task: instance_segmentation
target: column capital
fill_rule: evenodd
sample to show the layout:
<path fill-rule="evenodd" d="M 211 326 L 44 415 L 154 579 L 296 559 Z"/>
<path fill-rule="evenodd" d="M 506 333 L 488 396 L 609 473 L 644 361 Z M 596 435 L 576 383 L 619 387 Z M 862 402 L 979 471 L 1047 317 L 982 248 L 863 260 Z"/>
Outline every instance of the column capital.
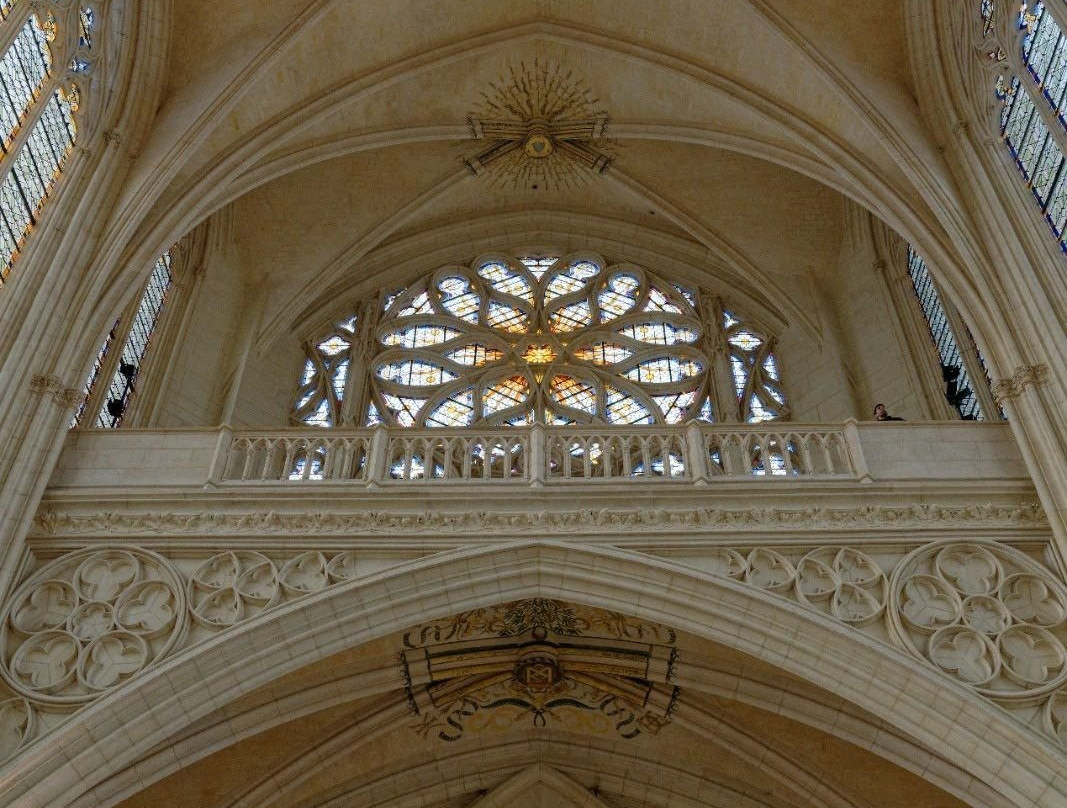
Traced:
<path fill-rule="evenodd" d="M 998 406 L 1002 406 L 1004 402 L 1021 394 L 1026 387 L 1043 385 L 1047 382 L 1049 370 L 1047 364 L 1018 365 L 1011 376 L 994 381 L 991 386 L 992 395 Z"/>
<path fill-rule="evenodd" d="M 57 404 L 64 408 L 73 407 L 80 401 L 83 395 L 83 391 L 77 388 L 67 387 L 57 375 L 46 375 L 34 374 L 31 379 L 29 386 L 30 392 L 37 395 L 48 396 Z"/>

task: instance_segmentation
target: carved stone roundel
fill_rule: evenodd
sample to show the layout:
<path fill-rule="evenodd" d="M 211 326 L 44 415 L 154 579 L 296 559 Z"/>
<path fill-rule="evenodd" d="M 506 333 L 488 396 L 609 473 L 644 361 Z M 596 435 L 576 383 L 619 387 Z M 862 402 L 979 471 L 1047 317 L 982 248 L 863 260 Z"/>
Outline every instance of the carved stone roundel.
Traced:
<path fill-rule="evenodd" d="M 865 625 L 879 619 L 884 612 L 888 598 L 888 581 L 880 566 L 870 557 L 858 550 L 847 547 L 841 548 L 825 547 L 813 550 L 806 554 L 796 567 L 795 588 L 798 599 L 810 605 L 823 604 L 835 618 L 851 625 Z"/>
<path fill-rule="evenodd" d="M 73 705 L 84 703 L 124 682 L 167 654 L 184 635 L 187 623 L 186 595 L 180 576 L 165 558 L 151 552 L 130 547 L 72 551 L 37 571 L 4 606 L 0 631 L 0 675 L 15 691 L 36 704 Z M 17 723 L 17 704 L 4 702 L 4 715 L 12 726 Z"/>
<path fill-rule="evenodd" d="M 1067 683 L 1067 590 L 1044 568 L 1017 550 L 990 541 L 932 543 L 913 552 L 898 565 L 890 583 L 889 624 L 904 647 L 948 675 L 1001 702 L 1032 702 Z M 1053 735 L 1060 731 L 1049 706 L 1045 723 Z"/>
<path fill-rule="evenodd" d="M 258 552 L 246 550 L 221 552 L 206 561 L 194 572 L 189 582 L 189 600 L 195 621 L 210 628 L 219 628 L 235 625 L 273 606 L 279 601 L 282 591 L 277 567 L 269 558 Z M 314 563 L 300 575 L 299 566 L 293 570 L 290 580 L 310 586 L 315 577 Z M 293 590 L 300 590 L 302 586 L 292 585 Z"/>

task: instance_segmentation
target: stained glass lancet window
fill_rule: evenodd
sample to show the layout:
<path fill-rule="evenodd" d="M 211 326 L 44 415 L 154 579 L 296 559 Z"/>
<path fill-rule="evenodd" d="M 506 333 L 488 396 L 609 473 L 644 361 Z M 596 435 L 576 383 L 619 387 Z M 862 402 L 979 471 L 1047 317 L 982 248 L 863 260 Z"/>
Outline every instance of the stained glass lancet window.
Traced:
<path fill-rule="evenodd" d="M 973 341 L 969 337 L 963 348 L 953 331 L 947 312 L 924 261 L 916 251 L 909 246 L 908 257 L 908 272 L 910 277 L 940 359 L 946 397 L 964 420 L 983 420 L 985 417 L 962 351 L 973 348 Z M 980 356 L 974 350 L 979 363 L 984 366 Z"/>
<path fill-rule="evenodd" d="M 73 148 L 77 135 L 76 115 L 80 101 L 80 91 L 69 79 L 71 74 L 87 74 L 91 63 L 78 54 L 91 48 L 96 18 L 90 5 L 68 7 L 65 18 L 71 23 L 64 27 L 51 12 L 32 4 L 24 18 L 12 13 L 15 3 L 5 3 L 0 16 L 21 27 L 0 60 L 0 230 L 0 284 L 6 278 L 12 263 L 23 245 Z M 63 6 L 52 9 L 62 16 Z"/>
<path fill-rule="evenodd" d="M 170 253 L 164 253 L 155 263 L 143 295 L 129 323 L 129 331 L 118 358 L 111 371 L 111 377 L 92 425 L 107 428 L 119 426 L 128 408 L 147 349 L 172 282 Z M 108 359 L 117 342 L 117 336 L 123 322 L 120 318 L 109 333 L 94 362 L 84 388 L 84 400 L 75 415 L 72 426 L 84 419 L 97 380 L 112 364 Z"/>
<path fill-rule="evenodd" d="M 483 423 L 500 425 L 601 423 L 614 424 L 675 424 L 696 416 L 710 420 L 717 389 L 735 391 L 718 400 L 736 400 L 736 412 L 722 414 L 722 420 L 765 420 L 789 415 L 770 339 L 710 297 L 702 308 L 701 292 L 673 284 L 649 271 L 630 264 L 609 265 L 595 255 L 492 257 L 464 266 L 448 266 L 386 298 L 380 308 L 368 308 L 360 329 L 352 317 L 310 344 L 291 421 L 321 426 L 383 423 L 417 427 L 460 427 Z M 714 357 L 717 345 L 729 345 L 733 376 L 720 377 Z M 352 401 L 355 377 L 366 379 L 358 388 L 361 400 Z M 701 312 L 712 308 L 723 316 L 706 319 Z"/>
<path fill-rule="evenodd" d="M 0 130 L 3 134 L 2 145 L 5 154 L 9 151 L 14 137 L 32 104 L 39 94 L 51 67 L 52 58 L 48 42 L 55 37 L 55 22 L 47 18 L 45 23 L 35 14 L 31 14 L 0 62 Z"/>
<path fill-rule="evenodd" d="M 1018 24 L 1023 33 L 1021 58 L 1026 75 L 1001 74 L 996 81 L 995 92 L 1003 104 L 1000 121 L 1002 135 L 1018 167 L 1063 249 L 1067 252 L 1067 171 L 1065 167 L 1063 134 L 1067 129 L 1067 41 L 1053 16 L 1042 2 L 1027 1 L 1020 4 Z M 989 35 L 995 30 L 993 2 L 981 2 L 984 34 Z M 1001 48 L 989 55 L 1006 66 L 1011 65 Z M 1042 108 L 1052 112 L 1048 120 L 1059 121 L 1055 131 L 1051 130 Z"/>

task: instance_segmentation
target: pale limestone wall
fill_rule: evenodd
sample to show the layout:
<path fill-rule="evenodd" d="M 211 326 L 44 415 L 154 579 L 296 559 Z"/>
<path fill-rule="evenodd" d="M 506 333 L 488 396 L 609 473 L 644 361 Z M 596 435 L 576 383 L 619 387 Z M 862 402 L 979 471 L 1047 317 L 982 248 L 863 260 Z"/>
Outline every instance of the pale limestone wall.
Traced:
<path fill-rule="evenodd" d="M 174 428 L 215 425 L 225 398 L 226 368 L 233 351 L 236 331 L 249 297 L 243 278 L 242 268 L 235 265 L 229 256 L 210 251 L 205 257 L 205 270 L 195 294 L 190 302 L 191 316 L 185 318 L 184 338 L 174 346 L 173 366 L 167 389 L 163 391 L 155 426 Z M 177 326 L 179 317 L 168 320 L 171 325 Z"/>
<path fill-rule="evenodd" d="M 1025 466 L 1015 441 L 1006 424 L 994 422 L 982 427 L 982 440 L 974 440 L 973 424 L 968 422 L 930 423 L 872 423 L 860 425 L 861 439 L 872 477 L 876 479 L 969 479 L 973 480 L 1010 479 L 1026 476 Z"/>
<path fill-rule="evenodd" d="M 164 432 L 123 429 L 76 432 L 70 435 L 64 450 L 62 463 L 57 466 L 50 483 L 57 487 L 78 487 L 88 485 L 111 487 L 150 485 L 202 485 L 207 482 L 218 439 L 216 431 L 170 430 Z"/>
<path fill-rule="evenodd" d="M 288 426 L 288 415 L 294 405 L 298 383 L 304 366 L 305 356 L 300 339 L 295 335 L 290 335 L 258 351 L 250 357 L 245 368 L 231 424 L 236 428 L 274 428 Z"/>
<path fill-rule="evenodd" d="M 837 282 L 829 290 L 842 325 L 843 338 L 847 343 L 847 362 L 858 397 L 863 406 L 858 418 L 869 419 L 876 403 L 884 403 L 891 414 L 911 420 L 928 417 L 913 381 L 915 374 L 909 365 L 929 362 L 933 359 L 932 349 L 922 356 L 911 356 L 901 336 L 900 321 L 912 313 L 899 311 L 885 284 L 882 273 L 875 267 L 880 258 L 871 242 L 867 217 L 852 215 L 854 224 L 842 246 Z"/>
<path fill-rule="evenodd" d="M 167 774 L 203 792 L 197 805 L 319 804 L 329 796 L 366 806 L 402 795 L 408 805 L 467 806 L 504 782 L 497 803 L 524 787 L 549 786 L 571 803 L 630 805 L 689 797 L 708 805 L 730 784 L 760 804 L 848 807 L 874 803 L 1050 808 L 1067 800 L 1065 656 L 1039 625 L 1064 633 L 1062 584 L 1067 498 L 1063 259 L 998 138 L 990 96 L 990 49 L 1015 47 L 1014 3 L 996 0 L 1004 41 L 982 40 L 975 3 L 858 3 L 847 15 L 813 14 L 809 0 L 671 3 L 666 14 L 644 2 L 515 3 L 473 0 L 459 6 L 409 3 L 398 25 L 398 0 L 351 2 L 113 3 L 112 31 L 88 106 L 107 98 L 107 114 L 86 120 L 84 139 L 1 293 L 0 428 L 0 586 L 8 595 L 57 558 L 63 593 L 95 546 L 103 551 L 89 585 L 108 584 L 118 542 L 165 554 L 178 601 L 198 564 L 235 548 L 268 554 L 279 575 L 252 576 L 228 588 L 263 610 L 239 625 L 203 625 L 164 655 L 75 715 L 43 709 L 39 728 L 20 723 L 18 698 L 2 700 L 2 739 L 22 745 L 0 776 L 0 802 L 18 807 L 111 805 Z M 596 212 L 645 247 L 662 235 L 688 240 L 723 289 L 742 287 L 782 324 L 785 383 L 805 373 L 794 403 L 802 420 L 869 414 L 868 399 L 882 398 L 911 423 L 857 427 L 872 481 L 725 480 L 723 486 L 594 482 L 577 494 L 525 487 L 490 496 L 484 487 L 320 496 L 303 489 L 203 489 L 210 433 L 75 439 L 31 528 L 98 336 L 154 258 L 199 221 L 242 193 L 262 213 L 237 230 L 248 255 L 286 244 L 282 268 L 299 263 L 301 236 L 314 235 L 306 273 L 273 290 L 277 304 L 264 314 L 262 358 L 247 364 L 232 350 L 244 313 L 237 270 L 206 285 L 158 423 L 200 425 L 227 418 L 230 384 L 244 370 L 235 421 L 276 423 L 300 363 L 289 334 L 304 307 L 323 311 L 366 278 L 360 257 L 437 227 L 451 230 L 449 244 L 510 244 L 502 215 L 557 215 L 578 243 Z M 512 775 L 530 745 L 489 740 L 455 756 L 436 744 L 414 749 L 402 700 L 374 713 L 398 686 L 394 657 L 338 680 L 333 655 L 361 652 L 417 623 L 518 597 L 556 597 L 666 622 L 705 643 L 685 684 L 713 702 L 679 716 L 693 731 L 679 747 L 605 748 L 587 737 L 558 739 L 552 763 L 586 770 Z M 846 250 L 842 288 L 832 207 L 839 193 L 860 201 L 922 249 L 988 352 L 1011 423 L 973 442 L 946 424 L 917 423 L 885 342 L 863 343 L 867 261 Z M 612 127 L 633 146 L 608 176 L 573 195 L 488 191 L 462 168 L 468 103 L 518 59 L 555 59 L 585 75 L 610 108 Z M 896 605 L 865 625 L 852 625 L 836 553 L 848 543 L 867 548 L 893 576 Z M 874 769 L 830 742 L 832 736 L 869 750 L 939 787 L 894 790 L 900 776 L 848 784 Z M 304 551 L 312 561 L 362 556 L 355 579 L 301 591 Z M 827 733 L 824 778 L 785 725 L 768 726 L 753 710 L 786 716 Z M 856 308 L 849 318 L 820 315 L 804 285 L 812 274 Z M 49 610 L 48 591 L 22 636 L 55 641 L 74 618 Z M 284 721 L 309 714 L 334 746 L 305 751 Z M 206 752 L 233 745 L 237 772 L 192 770 Z M 246 776 L 239 759 L 260 747 L 278 763 Z M 773 228 L 743 204 L 773 194 Z M 84 665 L 96 626 L 77 620 Z M 286 174 L 269 198 L 253 199 L 255 184 Z M 115 598 L 85 597 L 104 618 L 119 606 Z M 123 666 L 105 650 L 95 664 L 122 679 Z M 346 188 L 363 215 L 330 207 Z M 740 671 L 717 668 L 721 647 L 740 660 Z M 378 747 L 356 746 L 373 732 L 397 730 Z M 900 602 L 907 582 L 917 583 L 910 618 Z M 736 732 L 722 723 L 724 700 L 741 720 Z M 974 684 L 995 668 L 999 693 Z M 291 203 L 317 205 L 294 225 Z M 1028 474 L 1021 467 L 1004 429 L 1017 436 Z M 1016 607 L 1013 626 L 987 628 Z M 758 660 L 771 672 L 761 679 L 744 660 Z M 682 759 L 703 778 L 669 768 Z M 947 618 L 975 621 L 929 631 Z"/>

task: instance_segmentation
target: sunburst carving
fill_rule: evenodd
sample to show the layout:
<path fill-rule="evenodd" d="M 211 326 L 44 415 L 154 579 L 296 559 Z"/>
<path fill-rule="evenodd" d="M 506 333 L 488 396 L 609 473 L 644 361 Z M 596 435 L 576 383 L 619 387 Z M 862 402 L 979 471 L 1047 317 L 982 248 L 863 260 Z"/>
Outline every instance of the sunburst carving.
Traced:
<path fill-rule="evenodd" d="M 521 63 L 499 78 L 482 96 L 481 102 L 468 115 L 472 137 L 485 142 L 480 151 L 464 160 L 472 172 L 500 186 L 531 189 L 572 187 L 604 172 L 617 155 L 617 145 L 605 136 L 608 116 L 588 86 L 571 71 L 535 60 L 531 66 Z"/>

